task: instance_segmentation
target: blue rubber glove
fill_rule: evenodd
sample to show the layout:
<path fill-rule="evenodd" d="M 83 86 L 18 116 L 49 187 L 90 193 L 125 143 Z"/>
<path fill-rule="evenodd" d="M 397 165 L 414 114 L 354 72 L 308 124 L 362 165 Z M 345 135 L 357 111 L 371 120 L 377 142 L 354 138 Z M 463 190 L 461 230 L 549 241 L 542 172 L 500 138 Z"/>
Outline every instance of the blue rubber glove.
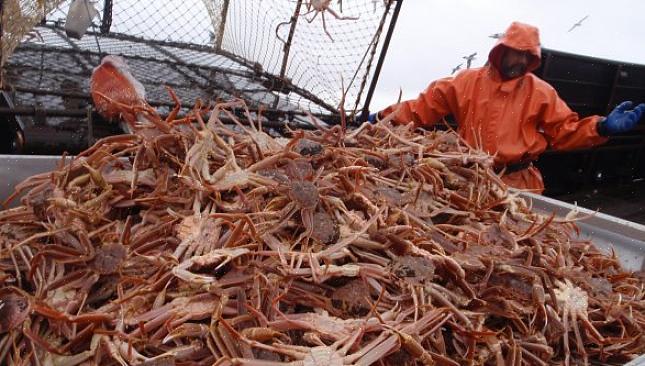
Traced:
<path fill-rule="evenodd" d="M 377 119 L 378 113 L 373 113 L 369 114 L 367 121 L 372 124 L 376 123 L 377 121 Z"/>
<path fill-rule="evenodd" d="M 606 119 L 600 122 L 598 129 L 599 134 L 603 136 L 608 136 L 626 132 L 633 129 L 645 112 L 645 103 L 640 104 L 632 110 L 630 110 L 633 104 L 631 101 L 626 101 L 617 106 L 606 118 Z"/>

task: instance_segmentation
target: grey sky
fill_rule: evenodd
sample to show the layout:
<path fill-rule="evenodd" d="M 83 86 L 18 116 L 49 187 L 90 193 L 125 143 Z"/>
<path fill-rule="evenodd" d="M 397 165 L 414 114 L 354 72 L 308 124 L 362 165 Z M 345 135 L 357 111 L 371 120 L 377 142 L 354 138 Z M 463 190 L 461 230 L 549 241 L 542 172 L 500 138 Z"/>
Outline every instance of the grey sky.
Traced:
<path fill-rule="evenodd" d="M 449 75 L 452 69 L 463 61 L 462 56 L 477 52 L 477 57 L 472 66 L 477 68 L 485 63 L 488 53 L 496 40 L 487 37 L 494 33 L 503 32 L 510 23 L 515 20 L 535 25 L 540 29 L 541 41 L 544 47 L 572 53 L 645 64 L 645 29 L 640 21 L 645 11 L 645 2 L 633 0 L 592 1 L 572 0 L 563 1 L 529 0 L 405 0 L 371 107 L 373 111 L 379 110 L 396 101 L 401 87 L 404 99 L 415 98 L 431 81 Z M 569 28 L 586 15 L 590 16 L 578 27 L 568 34 Z"/>

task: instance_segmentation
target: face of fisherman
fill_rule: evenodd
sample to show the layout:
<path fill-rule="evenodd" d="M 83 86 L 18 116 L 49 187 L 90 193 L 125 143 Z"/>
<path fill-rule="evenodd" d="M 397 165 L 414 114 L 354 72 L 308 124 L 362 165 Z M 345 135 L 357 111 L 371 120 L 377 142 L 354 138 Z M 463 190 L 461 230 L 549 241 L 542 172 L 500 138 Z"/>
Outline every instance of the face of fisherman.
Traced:
<path fill-rule="evenodd" d="M 507 48 L 502 59 L 502 68 L 501 72 L 505 78 L 512 79 L 524 75 L 527 71 L 527 69 L 531 60 L 531 56 L 528 52 L 524 51 L 518 51 L 513 49 Z"/>

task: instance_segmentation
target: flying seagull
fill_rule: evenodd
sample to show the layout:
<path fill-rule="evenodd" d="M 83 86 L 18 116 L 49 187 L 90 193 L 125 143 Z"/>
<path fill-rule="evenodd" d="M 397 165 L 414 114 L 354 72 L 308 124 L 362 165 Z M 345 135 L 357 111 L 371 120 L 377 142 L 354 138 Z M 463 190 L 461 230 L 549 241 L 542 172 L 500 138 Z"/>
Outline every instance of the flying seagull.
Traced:
<path fill-rule="evenodd" d="M 466 60 L 466 68 L 469 69 L 473 60 L 477 57 L 475 57 L 477 53 L 478 52 L 475 52 L 470 55 L 461 57 Z"/>
<path fill-rule="evenodd" d="M 458 65 L 452 69 L 452 71 L 451 75 L 455 73 L 456 72 L 462 68 L 460 67 L 464 64 L 462 63 Z"/>
<path fill-rule="evenodd" d="M 569 33 L 577 27 L 581 26 L 583 21 L 587 19 L 588 17 L 588 15 L 587 15 L 584 17 L 572 26 L 568 31 Z"/>
<path fill-rule="evenodd" d="M 505 34 L 506 33 L 494 33 L 494 34 L 487 36 L 490 38 L 494 39 L 498 39 L 502 38 Z"/>

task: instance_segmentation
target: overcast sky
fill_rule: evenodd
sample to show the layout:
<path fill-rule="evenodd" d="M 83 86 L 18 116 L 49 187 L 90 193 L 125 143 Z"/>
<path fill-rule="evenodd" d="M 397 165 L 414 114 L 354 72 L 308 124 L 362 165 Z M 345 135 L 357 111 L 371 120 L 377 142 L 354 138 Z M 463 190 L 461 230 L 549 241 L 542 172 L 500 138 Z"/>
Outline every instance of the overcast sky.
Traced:
<path fill-rule="evenodd" d="M 544 47 L 572 53 L 645 64 L 645 29 L 642 22 L 645 11 L 645 1 L 615 0 L 610 1 L 590 0 L 569 0 L 565 1 L 535 0 L 405 0 L 371 106 L 372 111 L 380 110 L 395 101 L 401 87 L 404 99 L 415 98 L 431 81 L 449 75 L 452 69 L 463 61 L 462 56 L 477 52 L 473 67 L 483 66 L 495 40 L 487 37 L 494 33 L 503 32 L 511 22 L 516 20 L 534 25 L 540 29 L 541 41 Z M 567 32 L 571 26 L 586 15 L 590 16 L 582 24 L 571 32 Z"/>

